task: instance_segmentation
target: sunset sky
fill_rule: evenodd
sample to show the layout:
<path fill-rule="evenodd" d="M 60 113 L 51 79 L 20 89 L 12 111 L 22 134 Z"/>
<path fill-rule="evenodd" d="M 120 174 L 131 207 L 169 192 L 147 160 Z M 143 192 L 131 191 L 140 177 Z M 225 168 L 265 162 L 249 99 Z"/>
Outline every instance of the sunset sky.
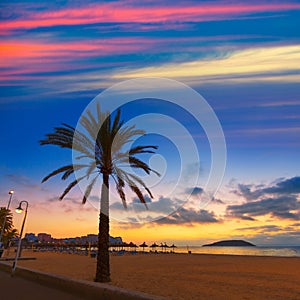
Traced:
<path fill-rule="evenodd" d="M 173 242 L 179 245 L 199 245 L 221 239 L 235 238 L 248 240 L 257 244 L 300 245 L 300 34 L 300 1 L 138 1 L 134 0 L 124 1 L 1 1 L 0 6 L 1 23 L 0 30 L 0 94 L 1 150 L 0 177 L 0 206 L 6 206 L 10 188 L 15 190 L 12 207 L 16 207 L 20 200 L 27 200 L 30 204 L 26 232 L 46 232 L 55 237 L 74 237 L 98 232 L 99 185 L 85 205 L 81 204 L 82 195 L 79 188 L 70 193 L 62 202 L 57 199 L 67 185 L 58 176 L 41 185 L 41 179 L 58 167 L 72 162 L 72 152 L 52 146 L 40 146 L 39 141 L 56 126 L 66 123 L 75 126 L 85 107 L 103 90 L 125 80 L 149 77 L 160 77 L 179 81 L 191 87 L 203 96 L 214 111 L 223 129 L 227 150 L 227 163 L 223 181 L 214 199 L 206 206 L 199 206 L 197 202 L 203 193 L 204 184 L 208 177 L 210 164 L 209 145 L 197 123 L 189 114 L 155 99 L 145 99 L 123 108 L 123 116 L 126 121 L 141 115 L 149 115 L 149 119 L 142 119 L 141 124 L 154 121 L 159 129 L 168 119 L 153 118 L 151 114 L 169 116 L 182 125 L 193 139 L 200 154 L 200 166 L 192 163 L 180 166 L 181 150 L 176 148 L 175 139 L 184 146 L 186 137 L 171 135 L 167 138 L 155 133 L 152 125 L 142 129 L 153 128 L 153 133 L 144 139 L 148 142 L 159 146 L 158 155 L 149 159 L 153 164 L 157 158 L 165 174 L 153 186 L 153 212 L 164 217 L 147 223 L 136 222 L 136 216 L 128 214 L 121 222 L 113 217 L 125 214 L 120 202 L 112 204 L 111 236 L 122 236 L 125 241 L 144 242 Z M 175 195 L 169 193 L 180 174 L 186 182 Z M 191 185 L 190 176 L 200 171 L 200 180 Z M 22 215 L 14 215 L 15 226 L 19 228 Z M 182 208 L 175 205 L 185 201 L 187 194 L 192 195 Z M 129 193 L 128 202 L 133 205 L 137 200 Z M 196 103 L 192 110 L 196 111 L 200 108 Z M 170 210 L 175 212 L 168 216 Z"/>

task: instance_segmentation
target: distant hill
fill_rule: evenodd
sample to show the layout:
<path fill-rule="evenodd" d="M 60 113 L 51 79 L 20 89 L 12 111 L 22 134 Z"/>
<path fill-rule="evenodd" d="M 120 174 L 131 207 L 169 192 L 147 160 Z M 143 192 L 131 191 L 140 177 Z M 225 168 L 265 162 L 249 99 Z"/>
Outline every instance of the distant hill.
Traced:
<path fill-rule="evenodd" d="M 226 240 L 224 241 L 220 241 L 210 244 L 203 245 L 203 247 L 212 247 L 216 246 L 225 247 L 244 247 L 255 246 L 255 245 L 246 241 L 242 240 Z"/>

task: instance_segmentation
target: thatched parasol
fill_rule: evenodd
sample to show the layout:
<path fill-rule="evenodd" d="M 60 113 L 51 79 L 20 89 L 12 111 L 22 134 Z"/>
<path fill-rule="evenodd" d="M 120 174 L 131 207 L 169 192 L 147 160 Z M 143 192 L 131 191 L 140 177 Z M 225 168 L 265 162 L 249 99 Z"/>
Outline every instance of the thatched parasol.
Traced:
<path fill-rule="evenodd" d="M 138 246 L 132 242 L 130 242 L 127 246 L 130 248 L 136 248 L 134 249 L 136 252 L 136 249 Z"/>
<path fill-rule="evenodd" d="M 158 245 L 155 243 L 154 243 L 149 247 L 156 251 L 156 248 L 160 245 Z"/>
<path fill-rule="evenodd" d="M 149 246 L 144 242 L 142 242 L 144 243 L 138 246 L 143 248 L 143 252 L 144 252 L 144 248 Z"/>
<path fill-rule="evenodd" d="M 174 252 L 174 249 L 178 247 L 173 244 L 169 247 L 172 248 L 172 252 Z"/>

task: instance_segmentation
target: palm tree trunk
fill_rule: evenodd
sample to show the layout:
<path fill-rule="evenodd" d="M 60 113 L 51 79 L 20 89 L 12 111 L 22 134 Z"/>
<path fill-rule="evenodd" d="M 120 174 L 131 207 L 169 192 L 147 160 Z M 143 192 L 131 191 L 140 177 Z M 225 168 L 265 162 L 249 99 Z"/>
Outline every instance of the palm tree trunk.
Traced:
<path fill-rule="evenodd" d="M 101 195 L 101 199 L 99 221 L 98 247 L 97 264 L 95 282 L 110 282 L 110 274 L 109 251 L 109 175 L 103 173 L 103 179 Z"/>

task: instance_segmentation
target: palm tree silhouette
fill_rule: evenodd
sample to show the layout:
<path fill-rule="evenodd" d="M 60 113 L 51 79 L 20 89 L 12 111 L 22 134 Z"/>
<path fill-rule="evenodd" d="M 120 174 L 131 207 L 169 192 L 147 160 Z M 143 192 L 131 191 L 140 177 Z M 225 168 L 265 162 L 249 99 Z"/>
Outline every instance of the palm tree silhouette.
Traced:
<path fill-rule="evenodd" d="M 76 171 L 80 172 L 81 176 L 77 176 L 75 180 L 70 183 L 59 198 L 61 200 L 67 195 L 69 191 L 81 181 L 88 180 L 83 197 L 82 202 L 84 204 L 89 196 L 96 182 L 98 177 L 102 175 L 102 181 L 99 224 L 97 266 L 96 271 L 95 281 L 100 282 L 110 282 L 109 247 L 109 195 L 110 177 L 115 182 L 117 191 L 122 201 L 124 208 L 127 208 L 124 190 L 126 183 L 147 209 L 147 205 L 141 188 L 145 189 L 151 198 L 153 197 L 151 192 L 141 178 L 134 174 L 129 172 L 127 168 L 129 167 L 142 170 L 148 174 L 152 171 L 159 176 L 159 173 L 151 169 L 147 164 L 135 156 L 139 154 L 152 153 L 159 147 L 150 145 L 132 147 L 128 150 L 125 150 L 127 144 L 131 142 L 133 137 L 144 135 L 145 131 L 136 129 L 135 126 L 125 126 L 123 120 L 121 120 L 121 113 L 120 108 L 116 113 L 113 119 L 110 113 L 102 113 L 98 104 L 97 106 L 97 118 L 88 110 L 86 116 L 81 116 L 80 123 L 86 133 L 76 130 L 71 126 L 64 124 L 60 127 L 54 128 L 54 133 L 46 134 L 46 138 L 40 141 L 40 145 L 56 145 L 62 148 L 67 148 L 75 150 L 80 155 L 76 158 L 85 162 L 81 164 L 70 164 L 62 167 L 54 171 L 45 177 L 42 181 L 43 183 L 53 176 L 62 173 L 61 180 L 66 180 Z"/>
<path fill-rule="evenodd" d="M 4 226 L 2 239 L 0 242 L 2 242 L 4 246 L 7 246 L 10 240 L 18 235 L 18 233 L 16 229 L 14 229 L 13 220 L 13 216 L 12 211 L 4 207 L 1 207 L 0 210 L 0 232 L 2 232 L 2 228 L 4 220 L 5 218 L 5 224 Z"/>

